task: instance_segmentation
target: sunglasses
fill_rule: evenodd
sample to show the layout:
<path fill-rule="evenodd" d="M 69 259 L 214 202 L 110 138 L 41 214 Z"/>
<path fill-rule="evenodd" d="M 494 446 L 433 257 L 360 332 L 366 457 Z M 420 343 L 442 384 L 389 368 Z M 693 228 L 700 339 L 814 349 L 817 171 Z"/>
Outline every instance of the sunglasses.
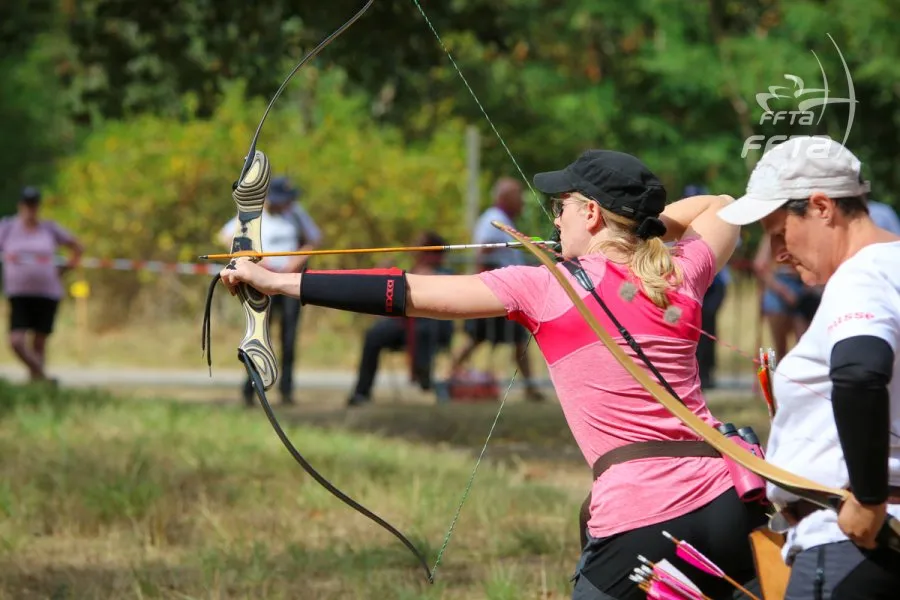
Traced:
<path fill-rule="evenodd" d="M 563 212 L 566 201 L 570 199 L 569 195 L 568 194 L 558 197 L 552 197 L 550 200 L 550 207 L 554 218 L 559 218 Z"/>
<path fill-rule="evenodd" d="M 551 210 L 555 219 L 561 216 L 567 202 L 570 203 L 581 203 L 584 201 L 578 197 L 573 198 L 572 195 L 568 193 L 558 197 L 552 197 L 550 201 Z"/>

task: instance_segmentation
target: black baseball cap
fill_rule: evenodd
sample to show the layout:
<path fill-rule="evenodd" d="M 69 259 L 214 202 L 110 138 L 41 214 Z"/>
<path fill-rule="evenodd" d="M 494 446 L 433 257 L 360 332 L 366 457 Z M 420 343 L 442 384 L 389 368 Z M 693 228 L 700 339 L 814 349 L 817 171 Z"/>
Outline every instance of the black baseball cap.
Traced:
<path fill-rule="evenodd" d="M 533 181 L 538 190 L 551 195 L 572 192 L 578 192 L 614 213 L 642 223 L 646 218 L 657 218 L 666 206 L 667 194 L 664 186 L 645 164 L 632 155 L 616 151 L 594 149 L 586 151 L 575 161 L 562 170 L 535 174 Z"/>
<path fill-rule="evenodd" d="M 268 191 L 267 198 L 269 202 L 275 205 L 282 205 L 293 201 L 300 196 L 301 190 L 292 184 L 289 178 L 285 176 L 280 176 L 272 179 Z"/>
<path fill-rule="evenodd" d="M 27 186 L 22 189 L 20 199 L 21 197 L 21 201 L 27 204 L 36 204 L 40 201 L 41 197 L 39 189 L 33 186 Z"/>

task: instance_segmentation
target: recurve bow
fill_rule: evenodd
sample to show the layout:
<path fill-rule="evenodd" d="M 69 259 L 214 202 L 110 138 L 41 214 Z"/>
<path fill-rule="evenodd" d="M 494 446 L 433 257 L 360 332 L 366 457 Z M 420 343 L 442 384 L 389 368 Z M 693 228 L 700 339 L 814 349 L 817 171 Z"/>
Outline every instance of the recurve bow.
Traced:
<path fill-rule="evenodd" d="M 318 472 L 300 453 L 283 430 L 268 401 L 265 393 L 276 381 L 279 373 L 278 364 L 269 336 L 270 297 L 243 283 L 236 290 L 246 317 L 246 332 L 237 349 L 238 359 L 243 363 L 268 420 L 286 449 L 301 467 L 330 493 L 398 538 L 413 554 L 424 569 L 429 582 L 433 583 L 433 574 L 424 555 L 410 540 L 391 524 L 344 493 Z M 372 5 L 375 0 L 369 0 L 357 13 L 304 56 L 283 82 L 269 103 L 253 137 L 240 174 L 233 185 L 232 197 L 237 209 L 238 228 L 233 238 L 231 252 L 262 253 L 261 230 L 263 209 L 270 181 L 270 164 L 265 154 L 255 148 L 264 122 L 272 106 L 294 74 L 326 46 L 359 19 Z M 202 329 L 202 346 L 211 368 L 210 333 L 211 301 L 219 280 L 217 275 L 211 283 L 208 291 Z M 235 268 L 233 259 L 225 268 Z M 258 262 L 260 257 L 250 258 Z"/>

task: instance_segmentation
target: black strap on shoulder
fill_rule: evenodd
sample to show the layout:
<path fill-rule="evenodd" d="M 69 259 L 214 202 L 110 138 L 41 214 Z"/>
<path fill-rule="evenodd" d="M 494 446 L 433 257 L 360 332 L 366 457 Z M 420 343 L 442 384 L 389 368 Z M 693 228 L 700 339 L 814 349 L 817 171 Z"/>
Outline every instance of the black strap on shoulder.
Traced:
<path fill-rule="evenodd" d="M 661 385 L 675 398 L 684 405 L 684 402 L 647 357 L 637 342 L 615 316 L 598 294 L 592 281 L 577 258 L 573 258 L 561 262 L 585 290 L 589 291 L 618 331 L 635 353 L 655 376 Z"/>

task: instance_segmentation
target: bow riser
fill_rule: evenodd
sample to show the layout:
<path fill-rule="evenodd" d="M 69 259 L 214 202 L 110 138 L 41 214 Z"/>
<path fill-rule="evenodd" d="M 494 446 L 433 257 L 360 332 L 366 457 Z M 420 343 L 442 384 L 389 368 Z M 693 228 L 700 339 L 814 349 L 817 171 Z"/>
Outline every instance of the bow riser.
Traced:
<path fill-rule="evenodd" d="M 238 287 L 237 292 L 246 316 L 246 326 L 245 335 L 238 347 L 238 359 L 243 360 L 243 354 L 252 362 L 265 390 L 271 389 L 278 377 L 279 372 L 277 361 L 269 335 L 269 320 L 271 300 L 268 296 L 251 287 L 242 284 Z M 262 212 L 270 181 L 270 165 L 265 153 L 256 150 L 247 172 L 233 190 L 232 197 L 237 207 L 239 228 L 233 239 L 232 252 L 248 251 L 262 252 L 261 233 Z"/>

